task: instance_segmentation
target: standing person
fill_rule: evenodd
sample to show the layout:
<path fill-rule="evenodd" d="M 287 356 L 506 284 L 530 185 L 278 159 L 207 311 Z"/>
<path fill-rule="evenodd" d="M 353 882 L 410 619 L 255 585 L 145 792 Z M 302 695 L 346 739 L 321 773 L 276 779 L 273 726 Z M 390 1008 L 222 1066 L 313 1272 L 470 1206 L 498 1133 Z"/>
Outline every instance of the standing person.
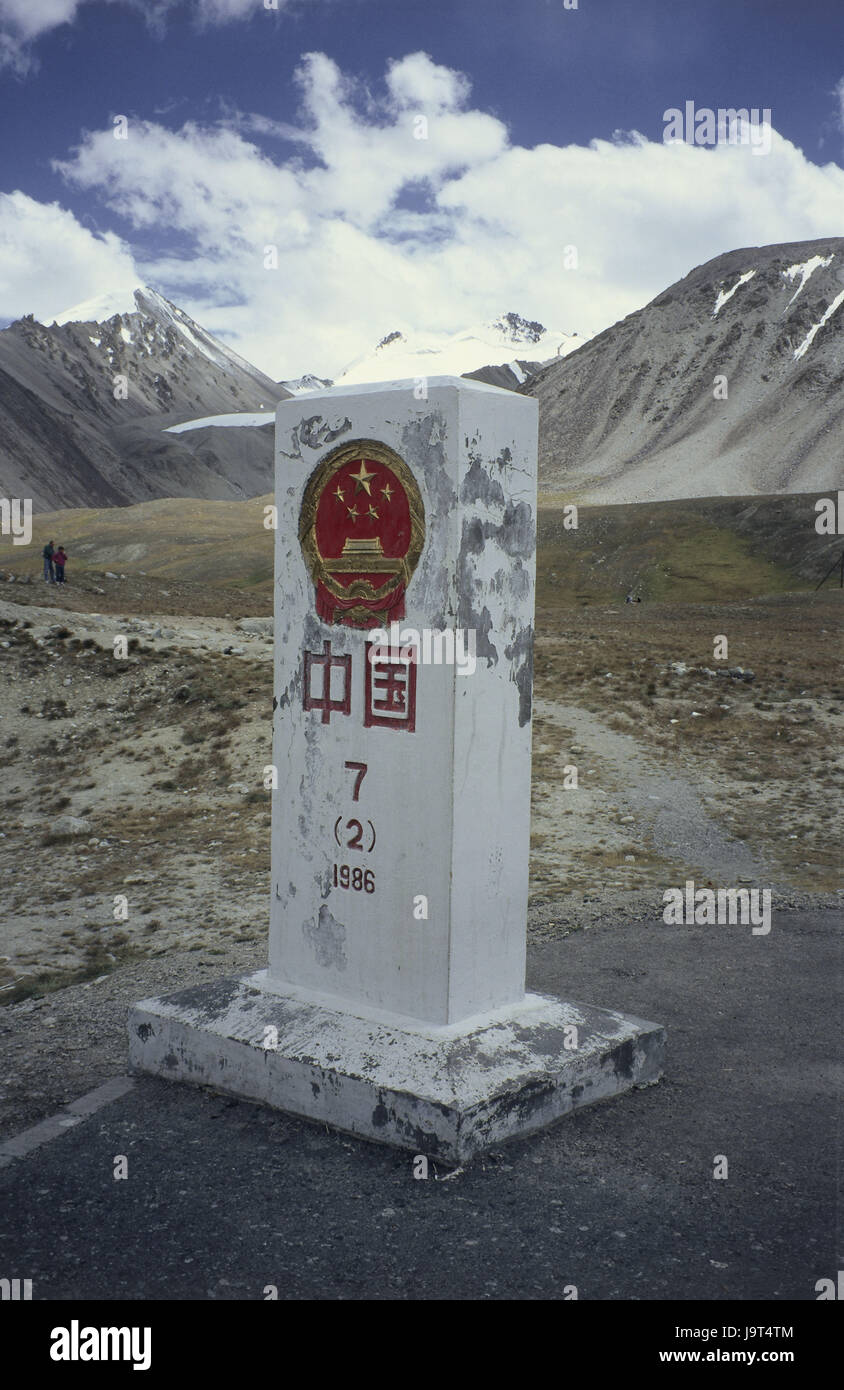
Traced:
<path fill-rule="evenodd" d="M 55 582 L 53 564 L 54 546 L 51 540 L 43 548 L 42 553 L 44 564 L 44 581 L 51 583 Z"/>
<path fill-rule="evenodd" d="M 65 565 L 68 558 L 61 543 L 56 551 L 54 551 L 52 561 L 55 571 L 55 582 L 62 585 L 65 581 Z"/>

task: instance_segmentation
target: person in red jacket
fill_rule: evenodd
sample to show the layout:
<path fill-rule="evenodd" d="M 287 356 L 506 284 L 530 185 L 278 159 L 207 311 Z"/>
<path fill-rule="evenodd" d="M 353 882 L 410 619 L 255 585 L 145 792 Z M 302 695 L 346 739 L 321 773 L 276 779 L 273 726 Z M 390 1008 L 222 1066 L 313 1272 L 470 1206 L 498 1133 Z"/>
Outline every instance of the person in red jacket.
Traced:
<path fill-rule="evenodd" d="M 61 543 L 58 548 L 54 551 L 52 558 L 55 575 L 55 583 L 65 583 L 65 566 L 68 557 Z"/>

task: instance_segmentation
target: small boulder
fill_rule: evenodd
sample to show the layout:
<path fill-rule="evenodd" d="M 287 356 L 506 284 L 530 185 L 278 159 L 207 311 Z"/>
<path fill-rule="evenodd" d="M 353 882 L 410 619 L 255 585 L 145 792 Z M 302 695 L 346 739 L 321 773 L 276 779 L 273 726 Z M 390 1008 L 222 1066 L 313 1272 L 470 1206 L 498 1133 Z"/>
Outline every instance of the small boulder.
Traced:
<path fill-rule="evenodd" d="M 53 833 L 74 836 L 91 835 L 92 827 L 90 822 L 83 818 L 70 815 L 63 815 L 57 817 L 49 823 L 49 828 Z"/>

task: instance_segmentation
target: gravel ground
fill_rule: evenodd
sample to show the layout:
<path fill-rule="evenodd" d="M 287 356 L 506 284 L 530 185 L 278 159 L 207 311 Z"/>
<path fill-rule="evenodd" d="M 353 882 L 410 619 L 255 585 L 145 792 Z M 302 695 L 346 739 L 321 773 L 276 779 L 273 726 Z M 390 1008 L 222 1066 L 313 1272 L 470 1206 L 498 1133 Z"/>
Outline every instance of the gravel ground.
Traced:
<path fill-rule="evenodd" d="M 32 1153 L 0 1169 L 3 1265 L 32 1280 L 37 1298 L 261 1300 L 270 1284 L 282 1299 L 554 1299 L 615 1300 L 815 1301 L 815 1284 L 841 1267 L 836 1241 L 836 1095 L 840 1095 L 841 915 L 831 912 L 778 913 L 769 937 L 753 937 L 747 928 L 668 927 L 651 923 L 607 924 L 531 948 L 529 987 L 656 1019 L 668 1027 L 665 1079 L 653 1086 L 576 1112 L 536 1136 L 511 1142 L 462 1170 L 429 1169 L 427 1181 L 413 1179 L 413 1157 L 212 1092 L 140 1077 L 130 1092 Z M 207 978 L 196 959 L 123 968 L 98 985 L 14 1006 L 14 1037 L 2 1037 L 6 1066 L 28 1067 L 35 1050 L 41 1095 L 28 1099 L 28 1120 L 37 1118 L 124 1068 L 126 1006 L 151 990 Z M 788 1322 L 786 1307 L 747 1318 L 743 1321 Z M 128 1178 L 114 1181 L 115 1155 L 128 1158 Z M 243 955 L 225 965 L 248 970 L 259 960 Z M 26 1117 L 20 1106 L 7 1119 L 15 1130 Z"/>
<path fill-rule="evenodd" d="M 265 965 L 268 817 L 260 773 L 268 755 L 270 692 L 266 620 L 220 616 L 210 603 L 195 616 L 62 613 L 2 606 L 3 709 L 6 906 L 17 955 L 0 963 L 0 1142 L 58 1114 L 59 1138 L 0 1166 L 0 1264 L 36 1281 L 36 1298 L 260 1299 L 268 1283 L 285 1299 L 562 1299 L 573 1285 L 582 1299 L 814 1300 L 814 1284 L 843 1266 L 834 1244 L 836 1099 L 840 1094 L 841 891 L 833 797 L 840 760 L 841 664 L 808 623 L 801 604 L 651 608 L 632 625 L 617 610 L 568 615 L 563 639 L 546 613 L 538 647 L 528 987 L 657 1020 L 668 1027 L 667 1075 L 659 1085 L 571 1115 L 546 1133 L 509 1144 L 466 1170 L 413 1181 L 412 1158 L 256 1106 L 147 1078 L 80 1124 L 63 1108 L 126 1070 L 126 1010 L 139 999 Z M 665 884 L 725 884 L 732 877 L 772 888 L 775 918 L 769 937 L 738 927 L 666 927 L 661 919 Z M 710 633 L 727 630 L 754 683 L 706 675 Z M 49 834 L 57 780 L 85 834 Z M 124 675 L 114 675 L 109 648 L 116 630 L 136 640 Z M 115 893 L 132 901 L 125 930 L 111 919 Z M 129 1156 L 129 1181 L 113 1181 L 114 1155 Z M 578 791 L 563 787 L 562 769 L 578 765 Z M 713 1178 L 716 1154 L 729 1158 L 729 1180 Z"/>

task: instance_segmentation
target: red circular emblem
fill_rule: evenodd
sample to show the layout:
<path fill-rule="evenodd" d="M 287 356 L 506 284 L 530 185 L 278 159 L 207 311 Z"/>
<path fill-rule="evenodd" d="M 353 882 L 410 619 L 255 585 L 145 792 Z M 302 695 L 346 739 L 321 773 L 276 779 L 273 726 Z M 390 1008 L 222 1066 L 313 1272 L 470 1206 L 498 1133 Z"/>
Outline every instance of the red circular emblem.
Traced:
<path fill-rule="evenodd" d="M 300 540 L 316 589 L 316 612 L 323 621 L 368 628 L 405 617 L 404 592 L 418 561 L 424 538 L 424 512 L 417 484 L 405 462 L 393 451 L 376 441 L 357 441 L 332 452 L 318 466 L 305 487 L 300 522 Z"/>

